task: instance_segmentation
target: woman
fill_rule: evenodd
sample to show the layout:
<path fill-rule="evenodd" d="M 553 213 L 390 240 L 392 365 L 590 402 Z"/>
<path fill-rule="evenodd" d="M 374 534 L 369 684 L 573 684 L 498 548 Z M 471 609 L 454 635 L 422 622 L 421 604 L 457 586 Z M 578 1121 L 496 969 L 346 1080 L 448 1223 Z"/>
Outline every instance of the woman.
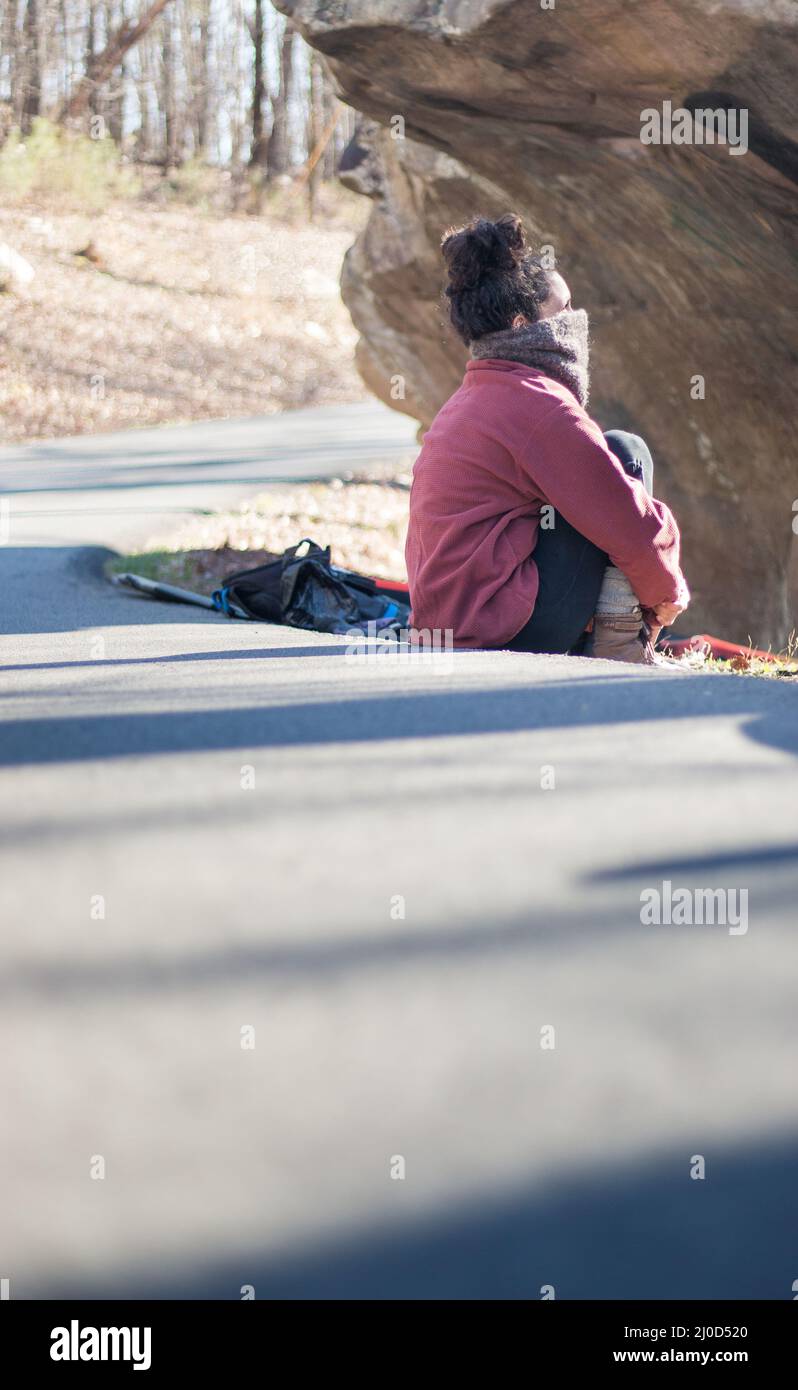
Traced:
<path fill-rule="evenodd" d="M 472 352 L 462 385 L 441 409 L 425 436 L 414 471 L 406 552 L 414 628 L 451 632 L 454 645 L 555 653 L 572 652 L 642 662 L 654 660 L 652 641 L 686 606 L 690 596 L 679 566 L 679 531 L 669 509 L 651 496 L 653 462 L 643 439 L 617 430 L 603 434 L 588 414 L 588 322 L 585 310 L 573 310 L 567 283 L 528 251 L 520 218 L 508 214 L 495 223 L 481 218 L 447 234 L 442 243 L 452 324 Z"/>

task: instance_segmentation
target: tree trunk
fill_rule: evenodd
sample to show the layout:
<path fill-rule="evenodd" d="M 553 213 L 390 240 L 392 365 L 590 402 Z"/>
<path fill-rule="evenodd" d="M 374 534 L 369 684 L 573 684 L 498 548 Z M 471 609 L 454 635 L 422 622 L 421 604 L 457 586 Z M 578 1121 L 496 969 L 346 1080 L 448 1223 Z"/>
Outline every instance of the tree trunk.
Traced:
<path fill-rule="evenodd" d="M 15 7 L 11 0 L 7 0 L 3 22 L 2 45 L 2 57 L 6 64 L 9 95 L 9 103 L 1 114 L 0 142 L 4 141 L 8 133 L 8 129 L 15 123 L 15 100 L 19 67 L 19 58 L 15 27 L 16 19 Z"/>
<path fill-rule="evenodd" d="M 41 101 L 41 72 L 39 0 L 27 0 L 23 32 L 25 51 L 25 78 L 21 117 L 22 133 L 29 134 L 34 120 L 40 115 Z"/>
<path fill-rule="evenodd" d="M 251 166 L 265 169 L 268 161 L 268 149 L 269 141 L 264 129 L 264 103 L 265 97 L 264 74 L 265 43 L 264 0 L 255 0 L 254 18 L 251 31 L 254 50 L 254 63 L 252 121 L 252 136 L 250 161 Z"/>
<path fill-rule="evenodd" d="M 175 81 L 175 69 L 174 36 L 171 23 L 171 16 L 167 16 L 164 28 L 162 48 L 162 81 L 161 102 L 165 126 L 165 146 L 164 161 L 167 170 L 177 163 L 178 138 Z"/>
<path fill-rule="evenodd" d="M 208 143 L 210 30 L 211 22 L 211 0 L 202 0 L 199 19 L 199 37 L 195 73 L 195 84 L 193 93 L 195 154 L 203 158 L 207 155 Z"/>
<path fill-rule="evenodd" d="M 90 72 L 93 66 L 94 58 L 96 23 L 96 7 L 92 0 L 87 6 L 86 19 L 84 61 L 84 72 Z M 96 102 L 97 96 L 96 89 L 92 88 L 88 95 L 87 108 L 93 114 L 96 110 Z"/>
<path fill-rule="evenodd" d="M 329 76 L 322 63 L 322 100 L 324 112 L 324 126 L 336 115 L 340 118 L 341 107 Z M 324 153 L 322 176 L 324 180 L 330 181 L 336 176 L 339 151 L 336 137 L 338 132 L 336 128 L 336 133 L 327 146 Z"/>
<path fill-rule="evenodd" d="M 123 63 L 109 75 L 102 88 L 95 88 L 94 99 L 94 109 L 104 117 L 107 122 L 108 132 L 116 144 L 121 145 L 123 134 L 125 69 Z M 114 22 L 118 19 L 123 23 L 125 19 L 124 2 L 118 8 L 114 0 L 105 0 L 104 7 L 105 34 L 111 33 Z"/>
<path fill-rule="evenodd" d="M 269 146 L 268 177 L 272 178 L 288 172 L 291 160 L 289 134 L 289 103 L 293 87 L 294 31 L 286 24 L 281 43 L 280 58 L 280 83 L 279 90 L 273 98 L 274 119 Z"/>
<path fill-rule="evenodd" d="M 139 51 L 135 84 L 140 116 L 140 125 L 136 140 L 136 159 L 146 160 L 154 160 L 160 152 L 160 134 L 157 117 L 157 71 L 154 49 L 154 37 L 151 33 L 144 40 Z"/>
<path fill-rule="evenodd" d="M 315 58 L 311 61 L 309 78 L 308 159 L 313 161 L 326 126 L 325 115 L 324 75 L 321 63 Z M 308 177 L 308 199 L 310 218 L 314 218 L 318 211 L 319 192 L 324 175 L 324 157 L 322 153 L 311 165 Z"/>

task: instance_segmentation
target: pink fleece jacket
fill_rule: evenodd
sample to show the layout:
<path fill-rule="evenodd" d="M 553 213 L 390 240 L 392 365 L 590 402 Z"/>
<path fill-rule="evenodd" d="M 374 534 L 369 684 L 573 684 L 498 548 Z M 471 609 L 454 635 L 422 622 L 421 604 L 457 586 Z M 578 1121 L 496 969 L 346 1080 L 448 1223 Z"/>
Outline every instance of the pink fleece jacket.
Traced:
<path fill-rule="evenodd" d="M 534 556 L 542 506 L 548 504 L 603 550 L 627 576 L 644 608 L 681 598 L 686 590 L 679 563 L 679 531 L 669 508 L 648 496 L 642 484 L 628 477 L 608 447 L 602 433 L 566 387 L 531 368 L 507 360 L 487 359 L 469 362 L 463 383 L 439 412 L 425 436 L 414 470 L 406 551 L 413 626 L 452 632 L 456 647 L 500 647 L 516 635 L 532 615 L 539 584 Z"/>

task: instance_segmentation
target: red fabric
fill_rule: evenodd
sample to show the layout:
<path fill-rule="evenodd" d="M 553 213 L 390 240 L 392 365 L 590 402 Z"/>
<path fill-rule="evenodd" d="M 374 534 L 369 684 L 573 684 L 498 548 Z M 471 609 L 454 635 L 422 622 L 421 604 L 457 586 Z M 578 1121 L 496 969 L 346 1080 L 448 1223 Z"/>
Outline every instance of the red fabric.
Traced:
<path fill-rule="evenodd" d="M 409 586 L 406 581 L 384 579 L 379 577 L 373 577 L 373 581 L 377 589 L 382 591 L 386 591 L 392 595 L 400 595 L 406 598 L 409 590 Z"/>
<path fill-rule="evenodd" d="M 648 609 L 663 601 L 677 601 L 686 592 L 679 565 L 679 532 L 668 507 L 649 497 L 641 484 L 629 478 L 606 444 L 601 431 L 566 387 L 526 366 L 504 360 L 486 359 L 469 362 L 462 386 L 441 409 L 426 434 L 414 469 L 406 554 L 414 627 L 453 631 L 456 647 L 500 647 L 517 634 L 532 614 L 539 584 L 533 557 L 542 505 L 550 504 L 578 530 L 605 551 L 630 580 L 641 604 Z"/>

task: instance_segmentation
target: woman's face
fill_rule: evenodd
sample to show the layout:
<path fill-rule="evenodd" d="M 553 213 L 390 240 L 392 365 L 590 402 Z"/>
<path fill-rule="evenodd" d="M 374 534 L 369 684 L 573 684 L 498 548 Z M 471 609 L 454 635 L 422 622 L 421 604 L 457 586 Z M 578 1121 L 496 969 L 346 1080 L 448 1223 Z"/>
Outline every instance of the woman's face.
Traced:
<path fill-rule="evenodd" d="M 558 272 L 552 271 L 549 277 L 550 291 L 548 298 L 541 304 L 539 316 L 542 319 L 551 317 L 565 309 L 572 309 L 571 294 L 568 284 Z"/>
<path fill-rule="evenodd" d="M 559 272 L 553 270 L 549 275 L 549 295 L 540 307 L 538 319 L 545 319 L 553 316 L 566 309 L 572 309 L 571 293 L 567 283 Z M 528 325 L 529 321 L 522 315 L 517 315 L 513 322 L 513 328 L 521 328 Z"/>

